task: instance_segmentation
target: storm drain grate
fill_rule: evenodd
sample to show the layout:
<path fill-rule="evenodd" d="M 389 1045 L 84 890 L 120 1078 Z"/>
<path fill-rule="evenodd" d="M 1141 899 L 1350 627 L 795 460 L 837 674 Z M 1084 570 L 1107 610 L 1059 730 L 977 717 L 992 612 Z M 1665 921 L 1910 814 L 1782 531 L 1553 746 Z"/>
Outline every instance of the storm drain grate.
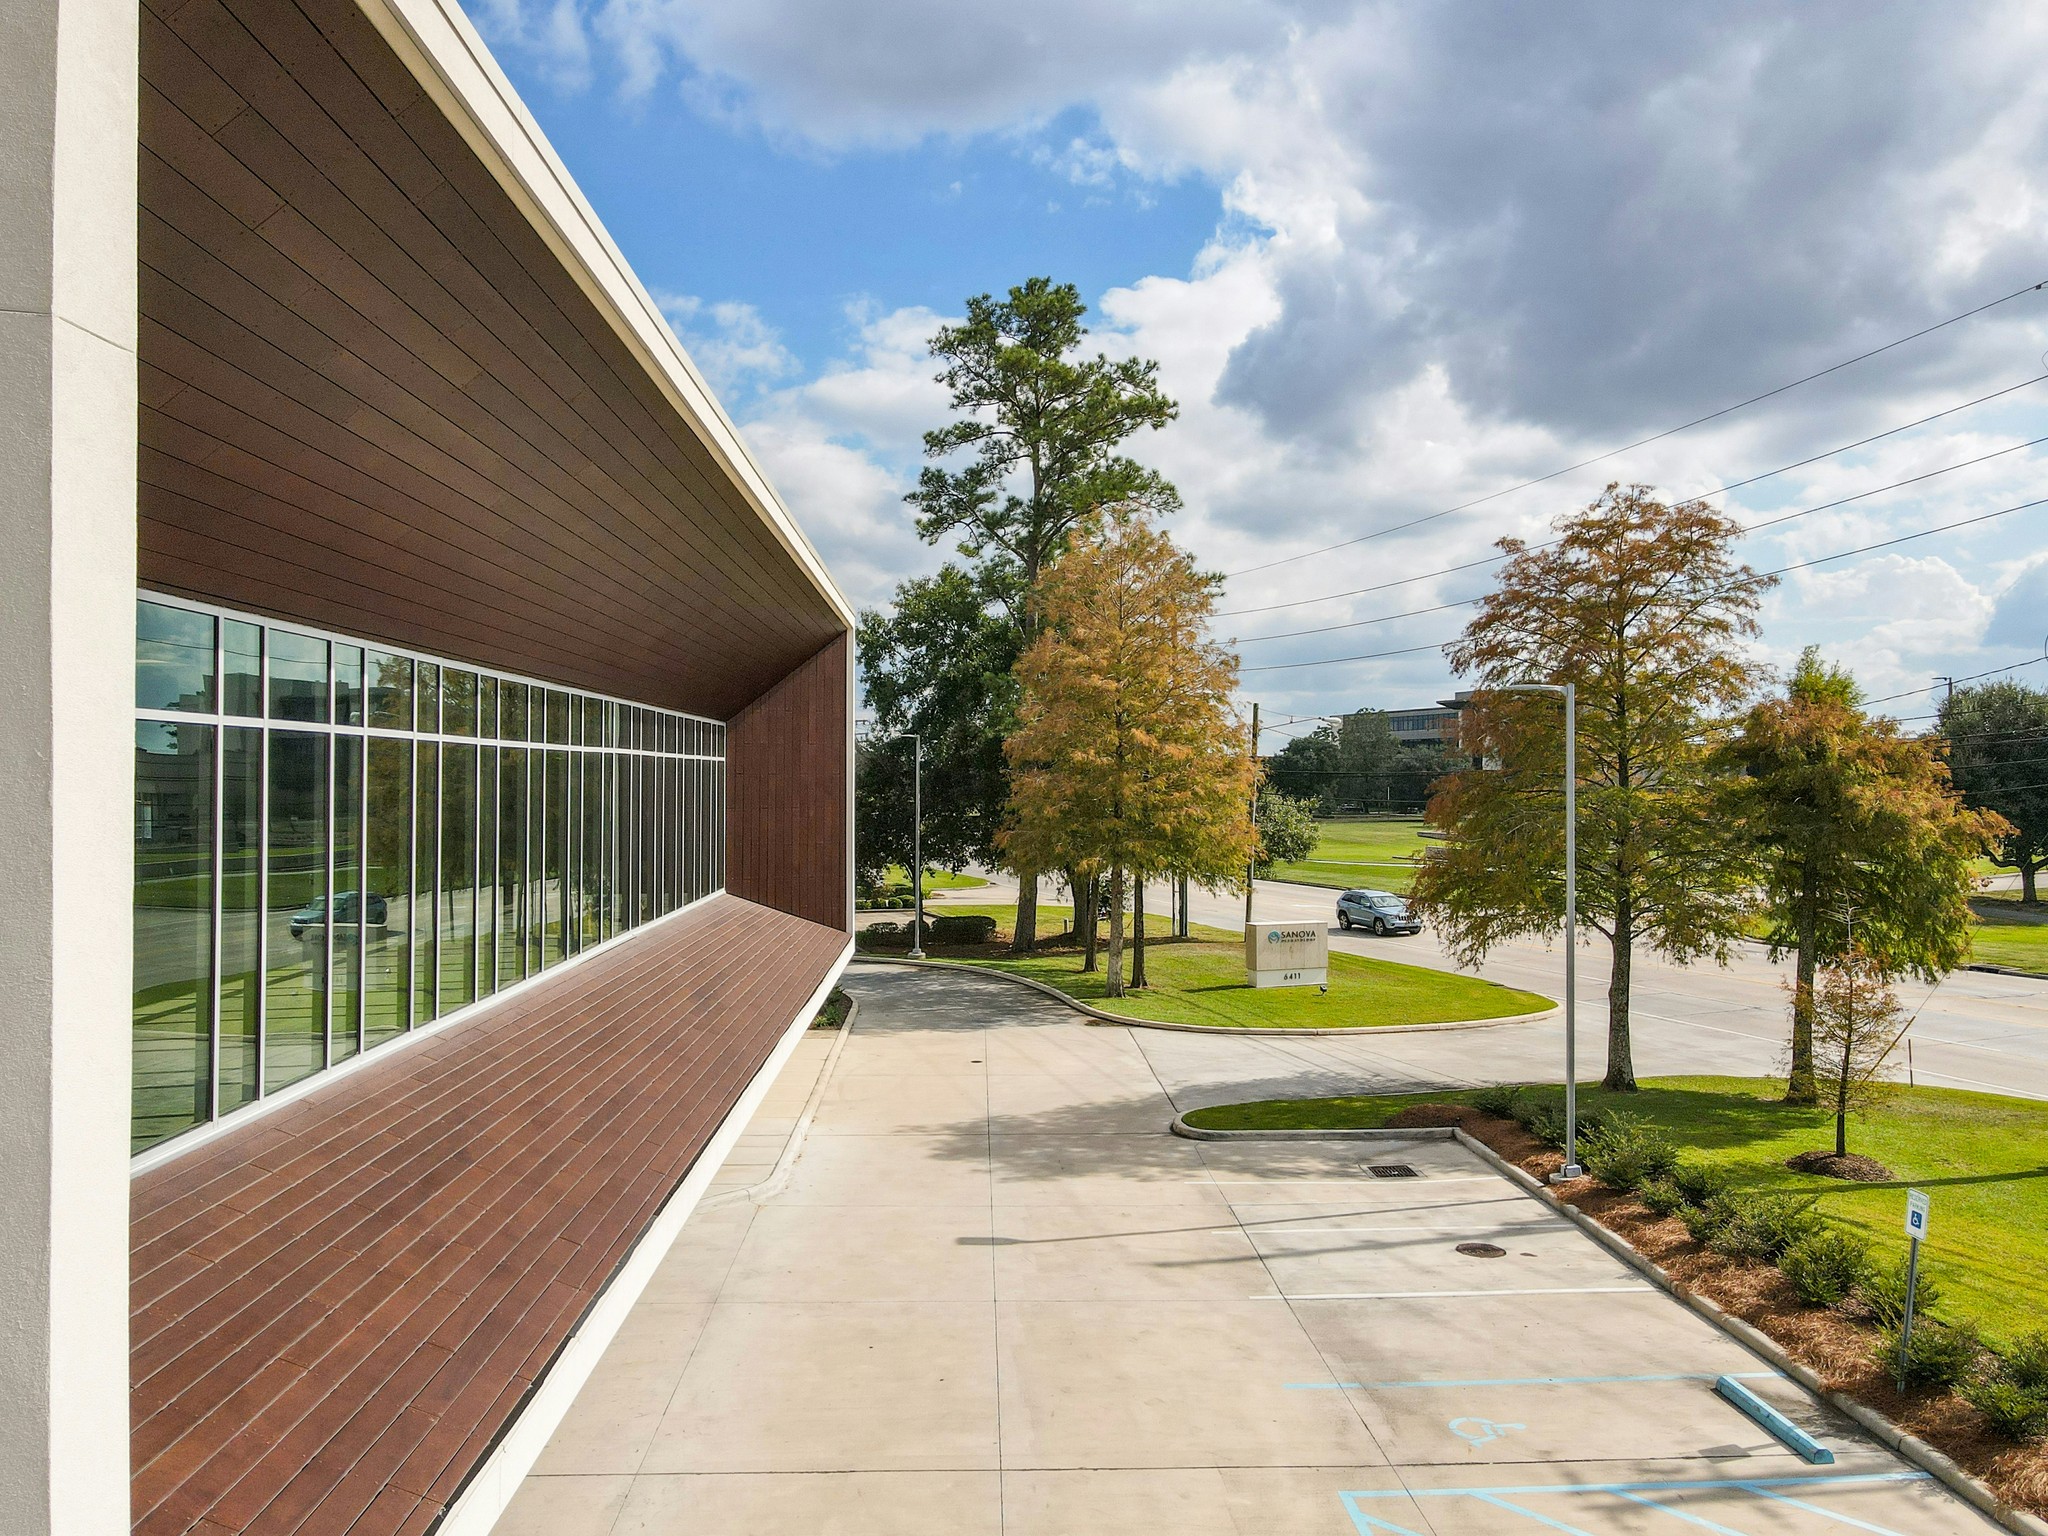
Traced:
<path fill-rule="evenodd" d="M 1367 1165 L 1367 1170 L 1374 1178 L 1415 1178 L 1420 1176 L 1412 1166 L 1404 1164 L 1382 1164 L 1380 1165 Z"/>

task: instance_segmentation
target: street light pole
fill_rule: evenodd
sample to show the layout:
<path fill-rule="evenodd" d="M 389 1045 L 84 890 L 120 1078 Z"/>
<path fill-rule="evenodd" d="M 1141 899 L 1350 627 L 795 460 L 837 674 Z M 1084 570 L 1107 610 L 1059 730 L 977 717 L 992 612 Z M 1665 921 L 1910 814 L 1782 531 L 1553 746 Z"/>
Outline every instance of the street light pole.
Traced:
<path fill-rule="evenodd" d="M 914 905 L 914 924 L 909 959 L 925 959 L 922 943 L 924 927 L 924 908 L 921 847 L 921 765 L 922 749 L 921 734 L 906 733 L 913 744 L 913 825 L 912 870 Z"/>
<path fill-rule="evenodd" d="M 1556 1183 L 1583 1176 L 1577 1157 L 1576 1046 L 1576 684 L 1521 683 L 1508 685 L 1503 691 L 1537 691 L 1561 694 L 1564 708 L 1564 761 L 1563 768 L 1565 843 L 1565 1080 L 1566 1130 L 1563 1167 L 1551 1178 Z"/>
<path fill-rule="evenodd" d="M 892 741 L 906 739 L 913 743 L 913 783 L 912 874 L 914 898 L 914 920 L 911 946 L 907 958 L 925 959 L 922 943 L 924 922 L 921 843 L 922 820 L 921 803 L 922 743 L 920 733 L 904 732 L 888 736 L 864 734 L 863 739 L 872 744 L 885 744 Z"/>

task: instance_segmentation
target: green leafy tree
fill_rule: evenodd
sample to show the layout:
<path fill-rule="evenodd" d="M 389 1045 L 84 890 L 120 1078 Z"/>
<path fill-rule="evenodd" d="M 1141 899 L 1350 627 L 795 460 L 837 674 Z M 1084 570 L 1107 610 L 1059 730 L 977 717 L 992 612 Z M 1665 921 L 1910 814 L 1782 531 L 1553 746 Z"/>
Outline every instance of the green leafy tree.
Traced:
<path fill-rule="evenodd" d="M 1420 806 L 1434 780 L 1455 765 L 1452 755 L 1436 744 L 1401 744 L 1394 736 L 1385 711 L 1359 710 L 1297 737 L 1266 761 L 1268 781 L 1275 789 L 1294 798 L 1312 800 L 1320 814 L 1331 815 L 1346 806 L 1362 805 L 1371 808 Z"/>
<path fill-rule="evenodd" d="M 1835 1157 L 1846 1157 L 1848 1116 L 1874 1108 L 1896 1089 L 1885 1073 L 1890 1057 L 1910 1022 L 1893 991 L 1886 966 L 1857 945 L 1847 951 L 1822 972 L 1818 989 L 1809 988 L 1812 1023 L 1810 1070 L 1817 1072 L 1825 1105 L 1835 1120 Z"/>
<path fill-rule="evenodd" d="M 1326 815 L 1341 805 L 1344 776 L 1338 727 L 1327 722 L 1287 742 L 1279 751 L 1264 761 L 1267 781 L 1275 792 L 1297 800 L 1309 801 Z"/>
<path fill-rule="evenodd" d="M 1077 521 L 1099 507 L 1120 506 L 1170 512 L 1179 502 L 1170 483 L 1116 450 L 1134 432 L 1164 427 L 1178 408 L 1158 387 L 1155 361 L 1080 357 L 1086 310 L 1075 287 L 1035 276 L 997 300 L 987 293 L 968 300 L 964 323 L 942 328 L 930 341 L 955 420 L 923 437 L 928 464 L 907 500 L 918 510 L 917 531 L 929 543 L 954 535 L 986 592 L 1008 616 L 1018 655 L 1028 649 L 1041 627 L 1035 597 L 1042 574 L 1066 547 Z M 1035 932 L 1038 871 L 1021 866 L 1016 949 L 1028 950 Z"/>
<path fill-rule="evenodd" d="M 2048 692 L 2008 680 L 1959 689 L 1941 705 L 1937 729 L 1949 746 L 1949 761 L 1955 784 L 1971 805 L 1995 811 L 2008 826 L 1990 853 L 1996 863 L 2020 872 L 2022 903 L 2037 903 L 2037 873 L 2048 860 Z"/>
<path fill-rule="evenodd" d="M 975 575 L 949 563 L 935 575 L 903 582 L 888 613 L 871 610 L 861 614 L 857 639 L 864 694 L 874 720 L 871 738 L 856 757 L 856 864 L 862 882 L 871 882 L 887 864 L 911 864 L 912 746 L 889 738 L 916 732 L 923 740 L 923 854 L 927 865 L 958 869 L 968 862 L 993 863 L 1010 787 L 1002 743 L 1016 721 L 1016 631 Z"/>
<path fill-rule="evenodd" d="M 1706 744 L 1716 725 L 1753 690 L 1753 672 L 1738 643 L 1756 633 L 1755 610 L 1771 580 L 1736 562 L 1730 552 L 1741 527 L 1701 501 L 1663 504 L 1644 486 L 1612 486 L 1588 507 L 1562 518 L 1548 548 L 1502 539 L 1507 564 L 1462 637 L 1446 649 L 1455 669 L 1478 683 L 1460 721 L 1461 749 L 1500 764 L 1441 779 L 1427 813 L 1447 839 L 1419 871 L 1412 901 L 1459 958 L 1474 962 L 1501 941 L 1555 930 L 1563 908 L 1562 714 L 1557 697 L 1504 690 L 1528 680 L 1576 684 L 1578 700 L 1578 893 L 1580 921 L 1607 938 L 1611 952 L 1607 1089 L 1634 1090 L 1630 1024 L 1631 961 L 1638 943 L 1679 961 L 1726 954 L 1745 917 L 1749 874 L 1737 848 L 1716 822 Z"/>
<path fill-rule="evenodd" d="M 1314 802 L 1291 797 L 1268 785 L 1259 789 L 1256 812 L 1259 843 L 1256 866 L 1259 875 L 1264 875 L 1276 864 L 1296 863 L 1308 858 L 1314 851 L 1320 835 L 1314 816 Z"/>
<path fill-rule="evenodd" d="M 1865 715 L 1853 679 L 1806 650 L 1782 695 L 1756 703 L 1716 754 L 1714 765 L 1724 773 L 1718 820 L 1746 845 L 1755 864 L 1774 958 L 1789 952 L 1795 957 L 1787 1103 L 1817 1103 L 1814 1050 L 1815 969 L 1845 957 L 1851 926 L 1862 951 L 1889 973 L 1910 971 L 1930 980 L 1962 963 L 1969 953 L 1971 864 L 1996 832 L 1995 820 L 1964 809 L 1934 746 L 1902 735 L 1895 721 Z"/>

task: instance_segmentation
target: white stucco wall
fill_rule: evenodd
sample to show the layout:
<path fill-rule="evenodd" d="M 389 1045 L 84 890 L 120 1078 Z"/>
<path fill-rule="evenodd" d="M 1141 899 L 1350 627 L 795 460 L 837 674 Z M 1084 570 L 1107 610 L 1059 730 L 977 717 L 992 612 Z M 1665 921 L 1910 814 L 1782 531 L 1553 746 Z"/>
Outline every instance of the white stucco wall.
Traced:
<path fill-rule="evenodd" d="M 13 1532 L 109 1536 L 128 1531 L 127 1251 L 133 612 L 135 574 L 137 9 L 134 0 L 0 0 L 0 586 L 0 1088 L 0 1525 Z"/>

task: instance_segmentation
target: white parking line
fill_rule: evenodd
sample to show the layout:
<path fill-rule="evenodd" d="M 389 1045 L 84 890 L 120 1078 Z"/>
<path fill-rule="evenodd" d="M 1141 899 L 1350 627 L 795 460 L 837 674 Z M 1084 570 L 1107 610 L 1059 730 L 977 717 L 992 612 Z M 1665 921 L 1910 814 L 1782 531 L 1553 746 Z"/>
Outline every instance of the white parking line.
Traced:
<path fill-rule="evenodd" d="M 1410 1291 L 1402 1292 L 1285 1294 L 1273 1293 L 1256 1294 L 1248 1298 L 1260 1300 L 1307 1301 L 1460 1298 L 1466 1297 L 1653 1293 L 1655 1288 L 1642 1284 L 1633 1285 L 1513 1289 Z"/>

